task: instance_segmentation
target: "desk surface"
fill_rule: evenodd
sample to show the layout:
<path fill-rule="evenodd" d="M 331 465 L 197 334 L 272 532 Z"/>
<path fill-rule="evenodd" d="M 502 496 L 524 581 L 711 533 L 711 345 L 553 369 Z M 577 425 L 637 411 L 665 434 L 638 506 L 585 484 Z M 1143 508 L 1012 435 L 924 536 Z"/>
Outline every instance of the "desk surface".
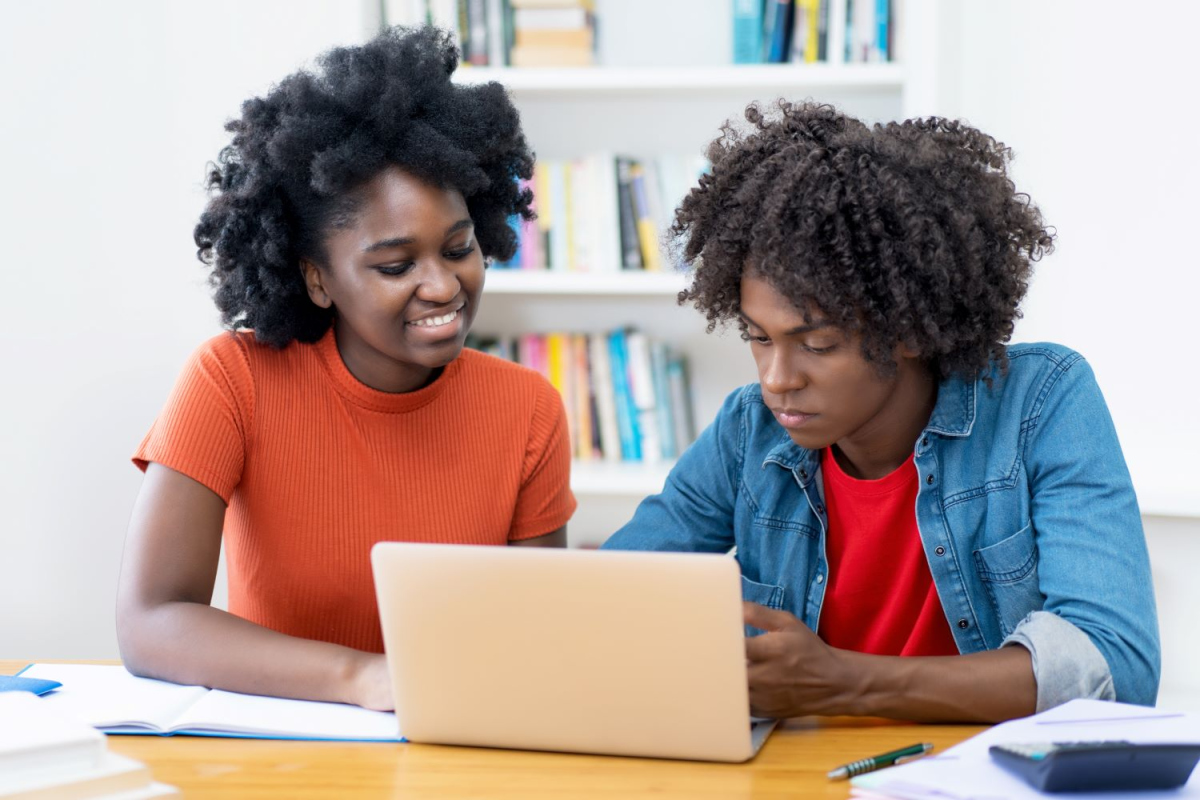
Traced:
<path fill-rule="evenodd" d="M 827 781 L 826 772 L 842 763 L 919 742 L 932 742 L 940 752 L 983 729 L 977 726 L 916 725 L 871 719 L 833 718 L 793 719 L 776 729 L 756 758 L 745 764 L 734 765 L 410 744 L 304 742 L 187 737 L 109 736 L 109 749 L 149 764 L 156 780 L 178 787 L 189 800 L 211 798 L 389 798 L 476 797 L 499 798 L 656 798 L 848 798 L 848 783 Z M 11 674 L 30 662 L 0 660 L 0 674 Z"/>

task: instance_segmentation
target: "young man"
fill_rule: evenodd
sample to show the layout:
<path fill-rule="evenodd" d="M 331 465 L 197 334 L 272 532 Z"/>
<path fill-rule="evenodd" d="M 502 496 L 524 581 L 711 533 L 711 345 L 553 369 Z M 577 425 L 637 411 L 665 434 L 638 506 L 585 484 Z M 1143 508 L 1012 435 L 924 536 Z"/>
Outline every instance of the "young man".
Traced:
<path fill-rule="evenodd" d="M 673 230 L 695 270 L 693 285 L 679 296 L 706 313 L 710 327 L 733 320 L 749 343 L 761 380 L 731 393 L 713 423 L 679 461 L 662 494 L 647 499 L 606 548 L 724 552 L 734 548 L 742 569 L 747 626 L 763 632 L 746 640 L 752 709 L 761 715 L 862 714 L 934 721 L 995 721 L 1032 713 L 1081 696 L 1153 704 L 1158 687 L 1159 651 L 1153 591 L 1137 503 L 1110 416 L 1086 360 L 1063 346 L 1043 344 L 1006 347 L 1035 261 L 1052 248 L 1053 237 L 1027 196 L 1017 193 L 1005 170 L 1011 153 L 989 136 L 954 121 L 931 119 L 869 127 L 826 106 L 780 102 L 775 116 L 748 108 L 749 134 L 726 127 L 709 152 L 712 170 L 682 203 Z"/>

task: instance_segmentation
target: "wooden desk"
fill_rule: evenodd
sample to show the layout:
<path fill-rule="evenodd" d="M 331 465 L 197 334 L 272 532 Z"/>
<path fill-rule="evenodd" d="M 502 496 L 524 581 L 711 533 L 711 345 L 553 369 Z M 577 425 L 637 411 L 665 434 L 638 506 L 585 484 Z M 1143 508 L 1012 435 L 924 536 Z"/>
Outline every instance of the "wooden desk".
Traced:
<path fill-rule="evenodd" d="M 178 787 L 187 799 L 242 798 L 400 798 L 409 799 L 463 797 L 528 799 L 619 797 L 623 800 L 682 798 L 848 798 L 849 783 L 827 781 L 826 771 L 849 761 L 926 740 L 942 750 L 982 730 L 979 726 L 916 725 L 869 719 L 835 718 L 804 718 L 789 721 L 775 731 L 754 760 L 736 765 L 499 750 L 415 744 L 304 742 L 193 737 L 109 736 L 109 749 L 149 764 L 156 780 Z M 0 674 L 11 674 L 29 662 L 0 660 Z"/>

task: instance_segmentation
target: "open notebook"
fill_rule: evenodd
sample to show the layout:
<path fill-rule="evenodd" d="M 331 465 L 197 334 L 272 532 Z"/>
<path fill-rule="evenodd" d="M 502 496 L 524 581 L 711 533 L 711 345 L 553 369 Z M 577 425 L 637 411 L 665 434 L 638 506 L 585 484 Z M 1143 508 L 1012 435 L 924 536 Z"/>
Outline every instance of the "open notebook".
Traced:
<path fill-rule="evenodd" d="M 223 737 L 402 742 L 394 713 L 372 711 L 349 705 L 248 695 L 135 677 L 121 666 L 34 664 L 22 671 L 21 676 L 61 681 L 63 687 L 40 698 L 63 713 L 72 714 L 109 734 L 182 734 Z"/>

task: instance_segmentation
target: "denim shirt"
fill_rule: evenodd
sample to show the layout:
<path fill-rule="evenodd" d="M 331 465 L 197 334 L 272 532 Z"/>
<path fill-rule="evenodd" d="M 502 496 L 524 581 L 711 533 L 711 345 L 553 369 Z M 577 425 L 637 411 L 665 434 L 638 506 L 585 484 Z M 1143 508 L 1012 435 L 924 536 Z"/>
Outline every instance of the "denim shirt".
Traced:
<path fill-rule="evenodd" d="M 1081 696 L 1153 705 L 1158 691 L 1160 660 L 1157 620 L 1146 546 L 1136 499 L 1111 418 L 1090 366 L 1078 353 L 1051 343 L 1008 347 L 1009 368 L 972 381 L 952 377 L 940 383 L 934 411 L 913 449 L 920 481 L 915 514 L 925 554 L 947 619 L 961 654 L 1020 644 L 1030 651 L 1037 683 L 1039 711 Z M 760 387 L 754 383 L 732 392 L 715 419 L 672 469 L 662 493 L 643 500 L 634 517 L 603 545 L 612 549 L 727 552 L 736 547 L 745 599 L 791 613 L 817 631 L 828 571 L 825 549 L 826 525 L 819 452 L 796 446 L 763 402 Z"/>

